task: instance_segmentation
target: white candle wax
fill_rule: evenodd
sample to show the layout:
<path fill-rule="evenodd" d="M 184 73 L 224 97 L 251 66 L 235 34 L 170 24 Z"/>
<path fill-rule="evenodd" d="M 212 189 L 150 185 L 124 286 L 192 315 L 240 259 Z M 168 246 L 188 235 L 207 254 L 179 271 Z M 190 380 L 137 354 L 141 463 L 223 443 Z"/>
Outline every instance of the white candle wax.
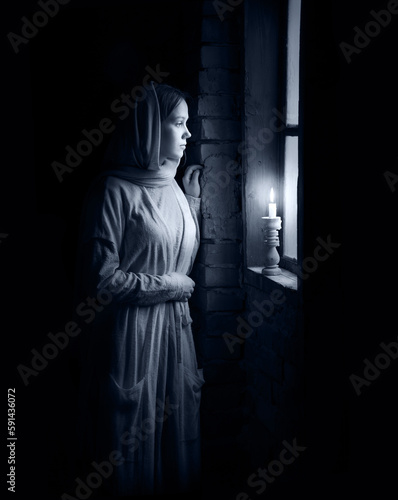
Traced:
<path fill-rule="evenodd" d="M 276 216 L 276 203 L 269 203 L 269 217 L 271 218 L 275 218 Z"/>
<path fill-rule="evenodd" d="M 274 203 L 274 191 L 272 187 L 271 190 L 270 194 L 269 213 L 269 217 L 271 218 L 275 218 L 276 216 L 276 203 Z"/>

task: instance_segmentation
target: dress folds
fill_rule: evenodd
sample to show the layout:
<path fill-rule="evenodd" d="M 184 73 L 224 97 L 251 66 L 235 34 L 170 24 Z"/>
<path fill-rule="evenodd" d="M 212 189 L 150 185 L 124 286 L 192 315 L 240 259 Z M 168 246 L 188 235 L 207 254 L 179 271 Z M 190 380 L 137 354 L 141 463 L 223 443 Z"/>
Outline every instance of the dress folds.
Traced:
<path fill-rule="evenodd" d="M 152 494 L 193 490 L 198 486 L 200 479 L 200 424 L 199 417 L 201 388 L 204 382 L 202 370 L 198 368 L 192 332 L 188 302 L 183 301 L 179 274 L 190 274 L 199 245 L 199 199 L 184 195 L 175 180 L 160 187 L 151 188 L 131 182 L 122 176 L 106 175 L 94 184 L 83 211 L 79 262 L 80 296 L 102 297 L 103 307 L 85 331 L 81 359 L 80 423 L 81 451 L 89 460 L 100 462 L 118 456 L 118 462 L 106 483 L 114 495 Z"/>

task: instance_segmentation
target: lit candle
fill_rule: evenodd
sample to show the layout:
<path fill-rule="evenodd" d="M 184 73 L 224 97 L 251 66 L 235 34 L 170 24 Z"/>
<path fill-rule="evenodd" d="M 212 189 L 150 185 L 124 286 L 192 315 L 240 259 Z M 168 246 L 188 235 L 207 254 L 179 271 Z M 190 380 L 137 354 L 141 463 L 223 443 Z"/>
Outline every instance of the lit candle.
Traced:
<path fill-rule="evenodd" d="M 271 218 L 275 218 L 276 216 L 276 203 L 274 203 L 274 191 L 272 187 L 271 190 L 270 194 L 269 213 L 269 217 Z"/>

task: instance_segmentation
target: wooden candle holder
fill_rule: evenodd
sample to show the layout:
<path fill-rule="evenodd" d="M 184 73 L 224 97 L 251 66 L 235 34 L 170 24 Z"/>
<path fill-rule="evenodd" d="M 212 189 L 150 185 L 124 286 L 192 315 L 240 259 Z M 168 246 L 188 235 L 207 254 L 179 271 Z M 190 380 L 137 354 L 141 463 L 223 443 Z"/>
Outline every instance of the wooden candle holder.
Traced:
<path fill-rule="evenodd" d="M 281 270 L 278 265 L 280 260 L 280 257 L 276 247 L 279 246 L 279 234 L 278 232 L 281 228 L 281 217 L 261 217 L 264 221 L 265 225 L 264 231 L 265 235 L 265 266 L 262 270 L 262 274 L 270 276 L 273 276 L 281 274 Z"/>

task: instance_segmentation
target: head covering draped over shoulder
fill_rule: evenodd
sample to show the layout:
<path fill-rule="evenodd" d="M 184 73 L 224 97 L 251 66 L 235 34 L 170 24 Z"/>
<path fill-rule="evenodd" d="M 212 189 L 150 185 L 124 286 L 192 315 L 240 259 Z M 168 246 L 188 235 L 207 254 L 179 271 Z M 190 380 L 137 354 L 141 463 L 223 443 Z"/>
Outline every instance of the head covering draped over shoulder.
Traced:
<path fill-rule="evenodd" d="M 145 98 L 134 103 L 134 110 L 131 110 L 126 118 L 118 123 L 107 150 L 104 162 L 104 169 L 98 179 L 111 175 L 128 180 L 140 186 L 153 187 L 160 187 L 170 184 L 176 175 L 176 165 L 168 162 L 160 166 L 161 124 L 160 106 L 154 85 L 151 81 L 149 86 L 143 87 L 146 93 Z"/>
<path fill-rule="evenodd" d="M 139 186 L 150 187 L 163 187 L 171 184 L 176 174 L 177 164 L 166 161 L 164 165 L 160 165 L 161 121 L 160 106 L 154 85 L 152 81 L 149 86 L 143 87 L 146 93 L 145 98 L 136 103 L 124 120 L 120 119 L 109 143 L 102 166 L 102 172 L 94 178 L 86 193 L 81 212 L 80 219 L 79 240 L 77 246 L 77 252 L 75 274 L 75 305 L 79 304 L 87 290 L 82 277 L 84 273 L 83 245 L 91 238 L 92 230 L 91 222 L 99 216 L 94 193 L 99 184 L 109 176 L 121 178 Z"/>

